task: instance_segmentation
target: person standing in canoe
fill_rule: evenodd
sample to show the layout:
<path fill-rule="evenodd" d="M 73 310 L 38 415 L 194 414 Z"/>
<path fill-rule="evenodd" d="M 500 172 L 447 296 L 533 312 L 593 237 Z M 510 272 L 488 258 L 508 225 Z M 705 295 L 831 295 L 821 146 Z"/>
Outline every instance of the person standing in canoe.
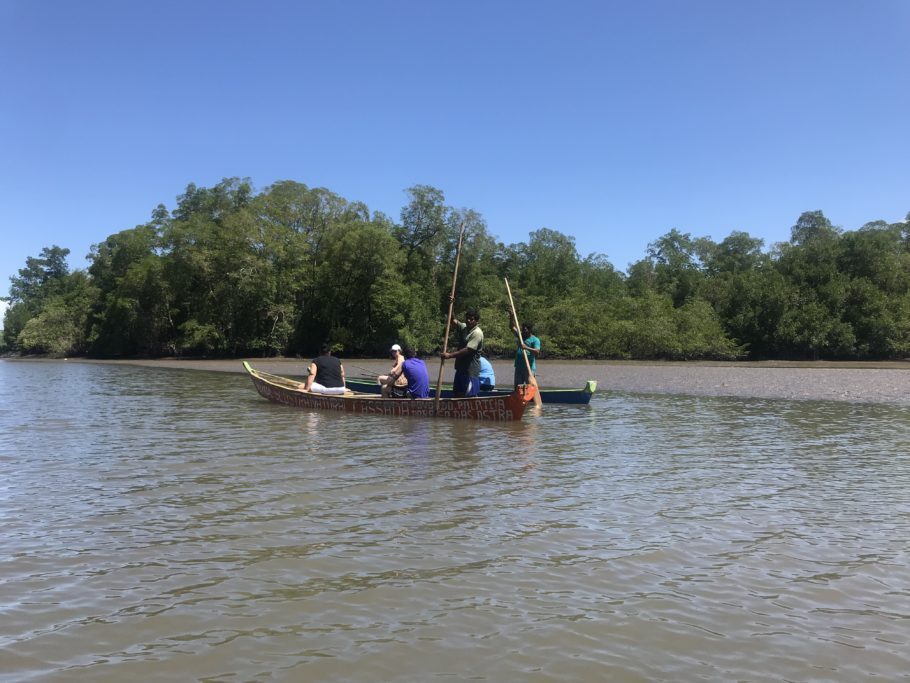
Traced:
<path fill-rule="evenodd" d="M 520 336 L 513 317 L 510 312 L 510 326 L 516 337 L 517 343 L 514 374 L 514 386 L 529 383 L 528 366 L 532 375 L 536 376 L 536 359 L 541 355 L 541 342 L 533 333 L 533 324 L 527 321 L 521 324 L 521 334 Z M 527 363 L 524 361 L 527 356 Z"/>
<path fill-rule="evenodd" d="M 406 345 L 403 351 L 405 359 L 401 365 L 390 373 L 390 388 L 391 396 L 397 398 L 429 398 L 429 375 L 425 363 L 417 357 L 416 349 L 410 345 Z M 396 379 L 405 378 L 405 386 L 401 387 Z"/>
<path fill-rule="evenodd" d="M 444 353 L 440 356 L 444 359 L 455 358 L 455 375 L 453 383 L 453 396 L 458 397 L 472 397 L 477 396 L 479 391 L 480 355 L 483 348 L 483 333 L 478 325 L 480 316 L 476 309 L 468 308 L 465 312 L 465 323 L 453 318 L 459 334 L 459 347 L 456 351 Z"/>
<path fill-rule="evenodd" d="M 311 361 L 308 371 L 309 373 L 305 383 L 300 387 L 305 391 L 327 394 L 342 394 L 346 393 L 345 384 L 345 375 L 343 365 L 339 359 L 331 355 L 331 347 L 325 343 L 321 346 L 319 356 Z"/>

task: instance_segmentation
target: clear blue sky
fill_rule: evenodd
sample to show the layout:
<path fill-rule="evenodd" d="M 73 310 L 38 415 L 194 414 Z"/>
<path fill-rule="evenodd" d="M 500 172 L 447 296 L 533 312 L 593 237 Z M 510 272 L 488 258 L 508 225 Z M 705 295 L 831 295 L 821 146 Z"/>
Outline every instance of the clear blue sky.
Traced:
<path fill-rule="evenodd" d="M 580 254 L 603 253 L 621 271 L 645 255 L 647 244 L 673 228 L 719 241 L 737 229 L 772 243 L 789 239 L 789 230 L 802 211 L 822 209 L 834 224 L 849 230 L 875 219 L 903 220 L 910 203 L 910 0 L 768 0 L 760 2 L 717 0 L 430 2 L 426 0 L 292 1 L 181 0 L 177 2 L 0 0 L 0 292 L 6 295 L 10 277 L 46 245 L 69 247 L 72 268 L 85 267 L 90 245 L 147 220 L 158 202 L 170 208 L 189 182 L 209 187 L 227 176 L 249 177 L 259 190 L 282 178 L 324 187 L 398 219 L 408 186 L 425 183 L 443 189 L 448 204 L 481 212 L 492 234 L 505 243 L 527 241 L 530 232 L 545 226 L 574 237 Z"/>

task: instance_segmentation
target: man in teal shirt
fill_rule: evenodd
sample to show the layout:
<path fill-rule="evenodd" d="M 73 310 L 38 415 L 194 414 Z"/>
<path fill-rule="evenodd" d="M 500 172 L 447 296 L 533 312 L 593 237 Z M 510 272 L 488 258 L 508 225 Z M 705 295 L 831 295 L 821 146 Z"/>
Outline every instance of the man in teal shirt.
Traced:
<path fill-rule="evenodd" d="M 532 374 L 536 376 L 536 359 L 541 355 L 541 342 L 533 333 L 533 324 L 527 321 L 522 324 L 522 332 L 520 337 L 513 321 L 512 328 L 518 342 L 516 352 L 514 375 L 514 386 L 529 383 L 528 365 Z M 527 363 L 524 361 L 527 356 Z"/>

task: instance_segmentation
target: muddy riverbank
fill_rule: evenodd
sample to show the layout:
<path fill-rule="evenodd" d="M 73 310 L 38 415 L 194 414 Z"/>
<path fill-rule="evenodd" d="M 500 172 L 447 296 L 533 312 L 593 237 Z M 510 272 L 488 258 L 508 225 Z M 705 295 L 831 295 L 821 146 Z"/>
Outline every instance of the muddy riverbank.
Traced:
<path fill-rule="evenodd" d="M 538 370 L 541 386 L 560 387 L 581 387 L 588 378 L 598 380 L 598 390 L 639 393 L 662 393 L 753 398 L 803 400 L 827 400 L 868 403 L 910 404 L 910 363 L 894 362 L 871 363 L 803 362 L 744 362 L 738 363 L 666 362 L 542 361 Z M 100 361 L 83 359 L 70 359 L 65 362 L 125 364 L 150 367 L 244 373 L 241 360 L 196 360 L 174 359 Z M 289 376 L 299 376 L 305 373 L 306 360 L 282 358 L 278 359 L 249 359 L 254 367 L 271 373 Z M 390 364 L 386 359 L 342 359 L 349 377 L 385 372 Z M 493 362 L 499 386 L 511 386 L 512 367 L 509 361 L 497 360 Z M 438 373 L 438 359 L 427 358 L 433 384 Z M 452 370 L 450 362 L 444 369 L 444 379 L 450 379 Z"/>

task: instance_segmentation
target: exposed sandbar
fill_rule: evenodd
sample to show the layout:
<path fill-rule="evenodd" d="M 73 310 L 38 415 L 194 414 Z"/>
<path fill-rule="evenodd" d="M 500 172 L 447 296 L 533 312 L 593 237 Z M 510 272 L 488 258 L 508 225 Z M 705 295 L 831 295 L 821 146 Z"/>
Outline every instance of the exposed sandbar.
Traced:
<path fill-rule="evenodd" d="M 539 366 L 539 380 L 542 387 L 581 387 L 588 378 L 598 380 L 598 390 L 639 393 L 659 393 L 797 400 L 823 400 L 910 405 L 910 362 L 731 362 L 727 363 L 699 362 L 544 361 Z M 123 364 L 153 367 L 244 373 L 241 360 L 132 359 L 128 360 L 103 360 L 71 359 L 67 362 Z M 248 359 L 255 368 L 276 374 L 299 377 L 306 372 L 307 359 Z M 387 372 L 390 362 L 383 359 L 342 359 L 349 377 Z M 508 360 L 493 360 L 499 386 L 512 386 L 512 363 Z M 435 383 L 439 365 L 438 358 L 426 358 L 431 376 L 431 383 Z M 444 379 L 451 379 L 452 369 L 450 361 L 444 368 Z"/>

